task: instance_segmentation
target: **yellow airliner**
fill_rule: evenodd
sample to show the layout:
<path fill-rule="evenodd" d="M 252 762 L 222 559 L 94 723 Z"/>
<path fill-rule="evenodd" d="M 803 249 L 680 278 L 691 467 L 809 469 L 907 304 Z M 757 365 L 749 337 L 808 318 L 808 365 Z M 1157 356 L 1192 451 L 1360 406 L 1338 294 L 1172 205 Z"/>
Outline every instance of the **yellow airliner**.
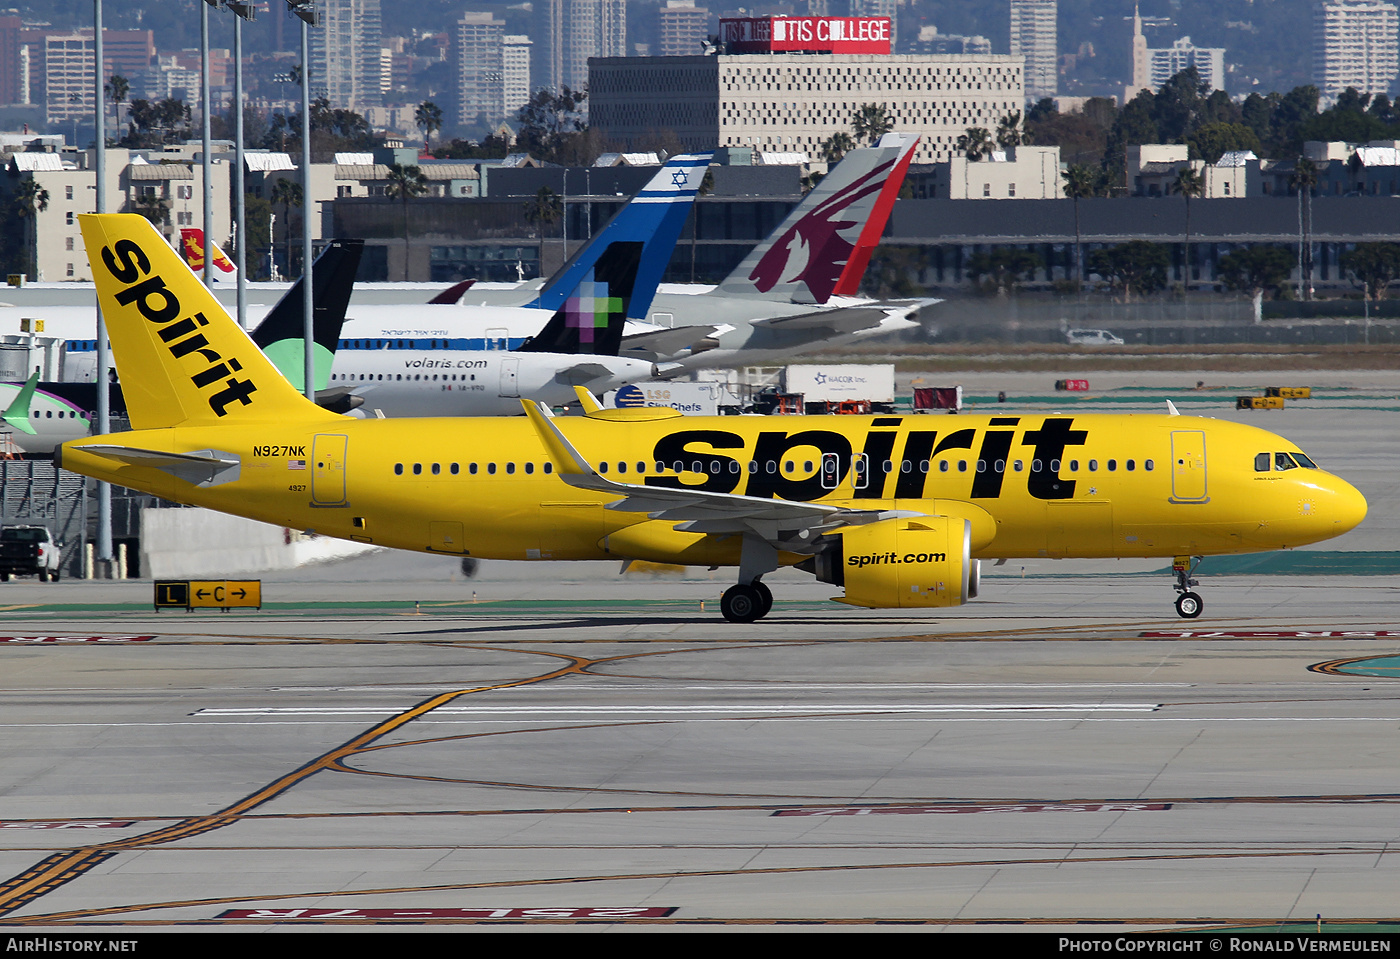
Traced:
<path fill-rule="evenodd" d="M 768 613 L 773 599 L 761 576 L 788 564 L 844 589 L 842 603 L 880 608 L 956 606 L 978 594 L 978 559 L 1024 557 L 1175 557 L 1178 613 L 1200 615 L 1191 557 L 1294 547 L 1334 537 L 1355 527 L 1366 516 L 1366 500 L 1345 481 L 1319 468 L 1289 441 L 1255 427 L 1177 415 L 1002 414 L 970 416 L 686 417 L 670 409 L 603 410 L 591 402 L 585 416 L 557 420 L 526 400 L 527 418 L 350 419 L 318 408 L 290 386 L 143 218 L 133 215 L 85 215 L 80 218 L 134 431 L 70 441 L 57 454 L 67 469 L 173 500 L 332 536 L 404 549 L 498 559 L 636 560 L 740 569 L 721 606 L 726 619 L 747 623 Z"/>

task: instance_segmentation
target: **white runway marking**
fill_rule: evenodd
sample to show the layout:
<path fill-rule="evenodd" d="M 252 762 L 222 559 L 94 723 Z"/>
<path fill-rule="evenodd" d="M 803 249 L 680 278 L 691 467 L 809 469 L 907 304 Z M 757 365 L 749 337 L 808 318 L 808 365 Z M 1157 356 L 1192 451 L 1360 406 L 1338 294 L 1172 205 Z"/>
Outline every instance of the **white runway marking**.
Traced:
<path fill-rule="evenodd" d="M 602 715 L 732 713 L 789 713 L 793 712 L 854 713 L 882 712 L 905 713 L 1054 711 L 1059 712 L 1149 712 L 1158 708 L 1158 704 L 1145 703 L 1129 704 L 958 704 L 934 705 L 859 704 L 736 704 L 681 706 L 669 705 L 469 706 L 443 706 L 432 711 L 434 715 Z M 397 715 L 408 707 L 238 707 L 201 709 L 190 715 L 201 717 L 373 715 Z"/>

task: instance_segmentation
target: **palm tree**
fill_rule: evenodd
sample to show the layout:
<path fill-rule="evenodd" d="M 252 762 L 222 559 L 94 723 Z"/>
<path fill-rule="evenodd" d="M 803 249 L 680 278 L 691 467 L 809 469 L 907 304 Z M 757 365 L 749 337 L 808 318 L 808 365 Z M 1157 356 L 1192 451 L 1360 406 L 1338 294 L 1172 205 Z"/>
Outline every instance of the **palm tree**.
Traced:
<path fill-rule="evenodd" d="M 991 155 L 994 149 L 994 142 L 989 132 L 984 128 L 967 128 L 967 132 L 959 137 L 956 145 L 958 150 L 963 153 L 969 161 L 976 162 Z"/>
<path fill-rule="evenodd" d="M 115 127 L 120 131 L 120 108 L 130 91 L 130 86 L 128 80 L 120 74 L 114 74 L 104 86 L 107 97 L 113 102 L 114 116 Z"/>
<path fill-rule="evenodd" d="M 1184 287 L 1188 290 L 1192 277 L 1192 268 L 1190 216 L 1190 201 L 1193 196 L 1202 196 L 1204 188 L 1204 180 L 1200 173 L 1189 166 L 1179 169 L 1176 179 L 1171 186 L 1171 191 L 1180 194 L 1185 198 L 1186 204 L 1184 271 Z"/>
<path fill-rule="evenodd" d="M 1013 112 L 1003 117 L 999 122 L 996 138 L 997 143 L 1004 149 L 1015 147 L 1027 142 L 1028 137 L 1022 121 L 1022 114 L 1018 112 Z"/>
<path fill-rule="evenodd" d="M 290 212 L 291 207 L 302 207 L 304 200 L 301 184 L 295 180 L 283 177 L 277 180 L 268 199 L 273 205 L 282 204 L 284 211 L 284 241 L 287 272 L 291 275 L 292 239 Z"/>
<path fill-rule="evenodd" d="M 431 135 L 442 127 L 443 115 L 442 111 L 433 101 L 429 100 L 419 104 L 415 111 L 415 124 L 424 131 L 424 154 L 428 153 Z"/>
<path fill-rule="evenodd" d="M 31 176 L 20 181 L 14 193 L 14 202 L 17 214 L 26 222 L 25 263 L 25 274 L 29 273 L 30 251 L 34 249 L 37 243 L 37 214 L 47 210 L 50 197 L 49 192 Z"/>
<path fill-rule="evenodd" d="M 869 103 L 861 106 L 852 117 L 852 128 L 857 141 L 874 146 L 882 136 L 893 128 L 893 121 L 884 105 Z"/>
<path fill-rule="evenodd" d="M 395 163 L 390 165 L 387 177 L 386 196 L 401 199 L 403 204 L 405 253 L 404 268 L 404 281 L 409 280 L 409 239 L 408 202 L 410 198 L 421 196 L 428 192 L 428 180 L 417 165 L 403 165 Z"/>
<path fill-rule="evenodd" d="M 1084 165 L 1070 165 L 1063 174 L 1066 180 L 1065 189 L 1073 201 L 1075 228 L 1075 288 L 1078 293 L 1081 288 L 1083 273 L 1083 256 L 1079 212 L 1079 198 L 1096 195 L 1102 175 L 1097 171 Z"/>
<path fill-rule="evenodd" d="M 1318 171 L 1316 165 L 1303 156 L 1296 161 L 1294 173 L 1290 177 L 1290 184 L 1298 190 L 1299 202 L 1299 281 L 1301 299 L 1312 300 L 1311 202 L 1311 191 L 1318 181 Z"/>
<path fill-rule="evenodd" d="M 846 153 L 855 148 L 856 143 L 850 134 L 841 131 L 834 134 L 823 143 L 821 149 L 821 158 L 830 165 L 838 163 Z"/>

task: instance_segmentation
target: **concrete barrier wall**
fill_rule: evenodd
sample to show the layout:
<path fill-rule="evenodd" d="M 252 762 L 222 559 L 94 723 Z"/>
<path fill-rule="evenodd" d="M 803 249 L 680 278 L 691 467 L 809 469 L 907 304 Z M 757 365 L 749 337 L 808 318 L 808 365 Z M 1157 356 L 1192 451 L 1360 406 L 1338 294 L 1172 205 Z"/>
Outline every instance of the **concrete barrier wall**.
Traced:
<path fill-rule="evenodd" d="M 309 537 L 293 530 L 203 509 L 145 508 L 141 517 L 141 570 L 145 576 L 156 579 L 212 578 L 287 569 L 359 555 L 380 547 L 323 537 Z"/>

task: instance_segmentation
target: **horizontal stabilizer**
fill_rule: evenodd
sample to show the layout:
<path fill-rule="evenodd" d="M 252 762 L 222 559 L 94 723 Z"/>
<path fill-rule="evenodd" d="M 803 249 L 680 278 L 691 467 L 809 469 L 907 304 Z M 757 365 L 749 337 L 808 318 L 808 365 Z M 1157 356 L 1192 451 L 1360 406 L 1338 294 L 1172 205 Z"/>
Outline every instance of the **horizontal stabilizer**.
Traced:
<path fill-rule="evenodd" d="M 612 370 L 600 363 L 578 363 L 572 366 L 558 371 L 553 379 L 557 382 L 570 386 L 585 386 L 589 383 L 600 378 L 610 378 L 614 375 Z"/>
<path fill-rule="evenodd" d="M 676 355 L 686 350 L 692 350 L 720 331 L 720 327 L 698 325 L 661 329 L 624 336 L 619 355 L 656 361 Z"/>
<path fill-rule="evenodd" d="M 833 334 L 850 333 L 877 327 L 891 319 L 912 321 L 922 307 L 940 301 L 936 300 L 918 300 L 880 303 L 757 320 L 753 321 L 753 326 L 781 331 L 792 330 L 830 330 Z"/>
<path fill-rule="evenodd" d="M 203 487 L 219 485 L 238 480 L 242 459 L 236 454 L 213 450 L 202 450 L 186 453 L 180 453 L 104 444 L 86 444 L 72 446 L 77 450 L 113 459 L 135 466 L 158 469 L 187 482 Z"/>

